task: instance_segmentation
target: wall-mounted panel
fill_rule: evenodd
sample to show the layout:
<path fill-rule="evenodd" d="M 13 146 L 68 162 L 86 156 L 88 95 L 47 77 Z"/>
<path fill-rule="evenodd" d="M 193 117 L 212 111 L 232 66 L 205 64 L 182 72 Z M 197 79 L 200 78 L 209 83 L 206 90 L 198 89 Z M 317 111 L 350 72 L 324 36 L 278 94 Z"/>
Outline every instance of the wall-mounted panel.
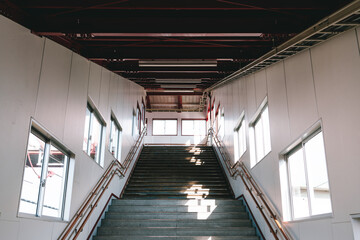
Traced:
<path fill-rule="evenodd" d="M 289 113 L 291 136 L 294 139 L 298 138 L 308 128 L 318 120 L 317 106 L 316 102 L 313 77 L 312 74 L 311 57 L 309 51 L 305 51 L 295 56 L 285 60 L 285 71 L 287 94 Z"/>

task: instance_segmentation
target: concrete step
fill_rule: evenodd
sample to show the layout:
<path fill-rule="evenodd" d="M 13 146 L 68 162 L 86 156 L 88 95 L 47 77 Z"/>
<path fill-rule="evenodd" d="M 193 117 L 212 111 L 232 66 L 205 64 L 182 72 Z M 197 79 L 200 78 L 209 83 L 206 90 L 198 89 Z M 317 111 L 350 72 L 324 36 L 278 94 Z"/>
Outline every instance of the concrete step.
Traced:
<path fill-rule="evenodd" d="M 145 185 L 138 187 L 131 185 L 130 184 L 127 188 L 127 191 L 140 191 L 144 190 L 149 191 L 155 191 L 159 190 L 164 191 L 180 191 L 182 192 L 187 191 L 191 189 L 197 189 L 199 190 L 204 189 L 208 189 L 211 191 L 228 191 L 228 189 L 226 185 L 220 186 L 214 186 L 212 187 L 200 185 L 178 186 L 177 187 L 167 186 L 153 186 Z"/>
<path fill-rule="evenodd" d="M 94 237 L 94 240 L 148 240 L 179 240 L 259 240 L 259 238 L 255 236 L 211 236 L 207 235 L 203 236 L 138 236 L 134 235 L 136 236 L 98 236 Z"/>
<path fill-rule="evenodd" d="M 98 230 L 98 236 L 105 235 L 115 235 L 119 236 L 124 235 L 130 236 L 132 235 L 157 236 L 161 235 L 170 236 L 201 236 L 205 235 L 218 236 L 248 236 L 255 235 L 255 229 L 248 227 L 232 227 L 212 228 L 182 227 L 172 227 L 160 228 L 156 227 L 136 228 L 114 227 L 108 227 L 104 226 Z"/>
<path fill-rule="evenodd" d="M 105 213 L 107 219 L 140 220 L 154 220 L 158 219 L 179 220 L 200 220 L 197 218 L 202 218 L 207 217 L 208 220 L 220 219 L 223 220 L 244 219 L 248 219 L 248 214 L 245 212 L 235 212 L 217 213 L 199 214 L 195 212 L 191 213 L 187 212 L 165 212 L 143 213 L 132 213 L 110 212 Z"/>
<path fill-rule="evenodd" d="M 222 212 L 220 213 L 231 212 L 244 212 L 246 207 L 242 206 L 228 206 L 204 205 L 200 206 L 194 205 L 174 206 L 170 206 L 162 205 L 163 206 L 154 205 L 150 206 L 148 205 L 126 206 L 112 205 L 110 206 L 109 207 L 109 211 L 118 212 L 136 213 L 139 212 L 143 213 L 144 212 L 188 212 L 207 213 Z"/>
<path fill-rule="evenodd" d="M 152 221 L 146 220 L 128 220 L 106 219 L 102 221 L 102 226 L 105 226 L 109 227 L 113 226 L 118 227 L 204 227 L 208 228 L 231 227 L 251 227 L 251 221 L 247 219 L 238 219 L 222 220 L 224 219 L 218 220 L 150 220 Z"/>
<path fill-rule="evenodd" d="M 243 206 L 242 202 L 237 200 L 229 199 L 231 200 L 209 200 L 205 199 L 193 200 L 146 200 L 148 199 L 140 200 L 133 200 L 117 199 L 113 199 L 111 202 L 112 205 L 139 206 L 138 205 L 144 206 L 145 205 L 151 206 L 155 205 L 162 206 L 162 205 L 167 206 L 174 206 L 195 205 L 213 205 L 222 206 L 226 205 L 235 206 Z"/>

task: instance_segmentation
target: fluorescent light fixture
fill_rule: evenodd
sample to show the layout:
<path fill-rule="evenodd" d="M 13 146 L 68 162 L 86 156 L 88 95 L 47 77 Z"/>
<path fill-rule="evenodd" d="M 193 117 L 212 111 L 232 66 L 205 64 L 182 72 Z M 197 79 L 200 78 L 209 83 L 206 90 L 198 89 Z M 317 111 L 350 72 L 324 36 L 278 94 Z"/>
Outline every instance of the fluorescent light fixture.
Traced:
<path fill-rule="evenodd" d="M 158 83 L 188 83 L 199 84 L 201 83 L 201 79 L 156 79 L 155 82 Z"/>
<path fill-rule="evenodd" d="M 181 60 L 176 61 L 158 60 L 147 61 L 145 60 L 140 60 L 142 61 L 139 61 L 139 67 L 217 67 L 217 61 L 215 60 L 189 60 L 183 61 L 185 60 L 179 61 Z"/>
<path fill-rule="evenodd" d="M 196 85 L 192 84 L 193 85 L 177 84 L 172 85 L 168 84 L 163 84 L 159 86 L 162 88 L 196 88 Z"/>
<path fill-rule="evenodd" d="M 181 92 L 194 92 L 194 90 L 163 90 L 162 92 L 176 93 Z"/>

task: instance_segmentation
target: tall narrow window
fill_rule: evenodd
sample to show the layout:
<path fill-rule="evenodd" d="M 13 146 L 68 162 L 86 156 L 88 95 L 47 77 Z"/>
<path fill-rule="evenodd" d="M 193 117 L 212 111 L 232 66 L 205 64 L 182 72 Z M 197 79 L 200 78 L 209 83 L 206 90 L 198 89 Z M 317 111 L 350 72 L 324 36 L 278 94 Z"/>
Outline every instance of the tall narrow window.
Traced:
<path fill-rule="evenodd" d="M 204 120 L 183 120 L 181 121 L 182 129 L 182 135 L 193 136 L 205 136 L 206 134 L 206 121 Z"/>
<path fill-rule="evenodd" d="M 287 167 L 287 179 L 288 193 L 284 193 L 290 197 L 291 219 L 298 219 L 305 218 L 316 215 L 324 214 L 332 212 L 328 177 L 327 172 L 326 162 L 322 131 L 320 128 L 293 148 L 285 155 L 285 159 Z"/>
<path fill-rule="evenodd" d="M 114 157 L 119 161 L 121 161 L 121 147 L 122 133 L 122 129 L 117 121 L 115 117 L 112 116 L 111 119 L 110 133 L 110 137 L 109 150 Z"/>
<path fill-rule="evenodd" d="M 269 119 L 268 106 L 266 101 L 265 101 L 260 109 L 260 110 L 256 116 L 254 121 L 250 124 L 251 130 L 253 134 L 253 145 L 255 149 L 254 150 L 255 155 L 251 165 L 253 166 L 264 158 L 271 150 L 270 130 Z"/>
<path fill-rule="evenodd" d="M 239 123 L 236 127 L 234 133 L 234 141 L 235 157 L 235 161 L 239 160 L 240 157 L 245 153 L 246 149 L 246 137 L 245 126 L 244 113 L 242 113 L 240 117 L 240 121 Z"/>
<path fill-rule="evenodd" d="M 154 135 L 170 135 L 174 136 L 177 135 L 177 120 L 165 119 L 167 120 L 161 119 L 154 119 L 152 124 L 153 134 Z"/>
<path fill-rule="evenodd" d="M 135 137 L 137 132 L 137 124 L 138 126 L 137 119 L 137 112 L 136 114 L 135 110 L 133 110 L 132 125 L 132 136 Z"/>
<path fill-rule="evenodd" d="M 32 129 L 29 136 L 22 188 L 19 208 L 19 212 L 22 213 L 34 215 L 38 217 L 46 216 L 63 219 L 66 193 L 67 192 L 70 154 L 61 147 L 56 144 L 49 138 L 33 128 Z"/>
<path fill-rule="evenodd" d="M 83 149 L 91 158 L 95 160 L 95 162 L 102 166 L 102 157 L 103 139 L 104 127 L 105 125 L 103 121 L 101 121 L 99 115 L 96 110 L 89 105 L 87 107 L 85 121 L 85 127 L 84 136 Z"/>

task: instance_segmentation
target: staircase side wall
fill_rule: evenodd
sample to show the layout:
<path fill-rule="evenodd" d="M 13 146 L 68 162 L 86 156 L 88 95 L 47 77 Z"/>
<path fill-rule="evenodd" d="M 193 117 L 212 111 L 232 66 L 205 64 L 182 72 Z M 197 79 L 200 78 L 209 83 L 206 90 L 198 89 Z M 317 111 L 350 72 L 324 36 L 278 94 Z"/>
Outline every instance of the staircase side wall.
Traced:
<path fill-rule="evenodd" d="M 119 76 L 48 39 L 35 36 L 27 29 L 0 15 L 0 120 L 2 131 L 0 135 L 0 193 L 0 239 L 18 240 L 23 239 L 37 239 L 42 240 L 57 239 L 67 222 L 18 217 L 18 209 L 29 130 L 31 116 L 41 124 L 75 154 L 75 170 L 72 193 L 70 215 L 70 219 L 83 202 L 88 194 L 110 163 L 114 159 L 108 149 L 111 111 L 116 116 L 123 130 L 122 147 L 122 159 L 126 158 L 126 154 L 134 143 L 136 137 L 131 134 L 133 110 L 144 95 L 144 89 L 138 85 Z M 103 168 L 98 165 L 86 154 L 82 150 L 86 104 L 88 97 L 92 100 L 107 124 L 106 131 L 105 163 Z M 124 179 L 109 187 L 118 195 L 126 179 Z M 88 227 L 81 236 L 87 237 Z M 89 221 L 94 223 L 94 218 Z"/>
<path fill-rule="evenodd" d="M 279 171 L 279 153 L 303 134 L 314 124 L 318 121 L 322 121 L 333 212 L 333 216 L 319 219 L 313 218 L 307 220 L 287 222 L 286 224 L 295 239 L 306 240 L 353 239 L 351 220 L 350 214 L 360 213 L 360 188 L 356 187 L 360 181 L 360 161 L 358 161 L 360 136 L 360 110 L 359 106 L 360 98 L 360 62 L 359 35 L 360 29 L 353 29 L 327 41 L 302 52 L 258 72 L 236 80 L 213 91 L 215 99 L 215 110 L 219 102 L 225 111 L 225 136 L 223 140 L 234 161 L 234 149 L 233 142 L 234 134 L 233 130 L 242 112 L 245 112 L 246 127 L 253 117 L 260 104 L 267 97 L 268 101 L 271 135 L 271 151 L 264 159 L 251 169 L 252 174 L 276 208 L 278 212 L 282 214 L 282 207 Z M 236 195 L 244 194 L 250 203 L 250 198 L 244 190 L 240 177 L 236 180 L 230 180 Z M 247 139 L 247 150 L 241 158 L 250 170 L 250 157 L 249 150 L 253 148 Z"/>

